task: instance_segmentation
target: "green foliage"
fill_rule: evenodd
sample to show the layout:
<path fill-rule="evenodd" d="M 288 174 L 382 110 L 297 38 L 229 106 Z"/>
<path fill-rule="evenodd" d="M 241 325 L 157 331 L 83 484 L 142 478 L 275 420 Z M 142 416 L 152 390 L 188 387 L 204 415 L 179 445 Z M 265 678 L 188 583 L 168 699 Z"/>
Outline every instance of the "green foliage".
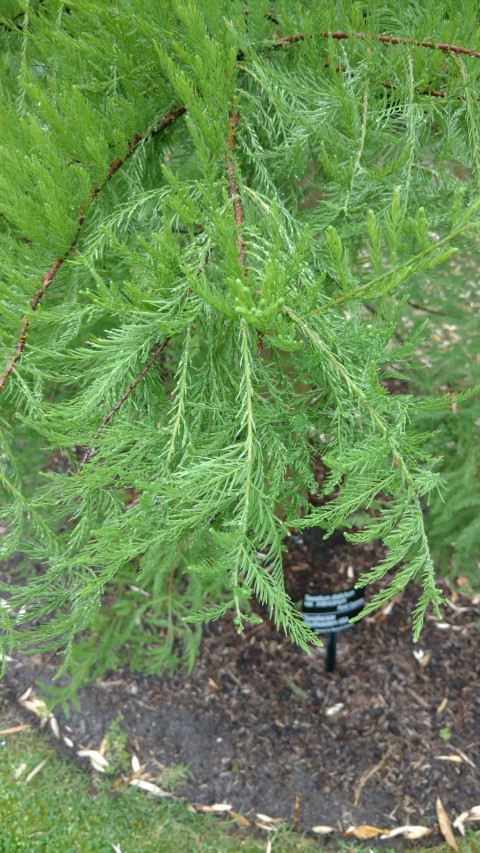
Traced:
<path fill-rule="evenodd" d="M 96 672 L 132 659 L 152 671 L 193 661 L 201 622 L 232 611 L 239 630 L 251 619 L 251 596 L 263 603 L 275 624 L 305 649 L 316 641 L 285 593 L 281 555 L 291 527 L 345 528 L 353 542 L 383 540 L 388 553 L 361 581 L 362 585 L 388 574 L 389 584 L 366 605 L 368 613 L 415 579 L 422 585 L 413 625 L 417 638 L 428 605 L 442 602 L 424 527 L 424 507 L 431 505 L 429 525 L 437 553 L 452 543 L 456 570 L 478 572 L 473 545 L 478 533 L 478 397 L 460 394 L 480 384 L 475 324 L 479 300 L 449 274 L 459 258 L 478 259 L 480 154 L 479 57 L 418 43 L 451 43 L 478 50 L 477 3 L 430 0 L 393 7 L 376 0 L 363 4 L 252 3 L 248 15 L 241 0 L 142 2 L 31 0 L 22 17 L 1 30 L 0 82 L 4 119 L 0 127 L 0 259 L 2 434 L 0 482 L 5 505 L 0 557 L 21 551 L 41 568 L 24 583 L 0 585 L 7 597 L 0 611 L 3 650 L 66 648 L 67 660 L 94 662 Z M 458 340 L 447 353 L 440 347 L 421 363 L 421 352 L 431 347 L 431 327 L 424 324 L 426 302 L 458 314 Z M 329 470 L 322 507 L 310 506 L 313 456 L 321 457 Z M 384 382 L 395 375 L 409 378 L 410 393 L 392 394 Z M 375 505 L 376 511 L 354 532 L 350 522 Z M 377 38 L 383 32 L 406 40 L 397 46 Z M 74 640 L 89 625 L 93 631 L 83 647 Z M 450 418 L 444 395 L 462 414 Z M 50 452 L 62 461 L 57 468 L 44 462 Z M 343 30 L 349 38 L 326 37 Z"/>
<path fill-rule="evenodd" d="M 418 423 L 434 433 L 429 442 L 429 450 L 439 457 L 443 489 L 433 494 L 427 521 L 427 530 L 437 564 L 442 572 L 468 577 L 471 587 L 478 586 L 479 571 L 478 546 L 480 531 L 480 397 L 477 389 L 480 384 L 480 365 L 478 341 L 478 321 L 480 303 L 476 278 L 478 271 L 478 250 L 451 260 L 445 271 L 432 279 L 428 288 L 414 300 L 422 298 L 422 306 L 437 312 L 429 315 L 430 333 L 422 348 L 422 369 L 412 372 L 412 385 L 418 394 L 437 392 L 439 399 L 443 393 L 443 406 L 435 411 L 427 407 L 418 415 Z M 419 322 L 420 312 L 414 310 L 402 320 L 411 326 Z M 458 392 L 467 385 L 477 392 L 465 397 Z"/>

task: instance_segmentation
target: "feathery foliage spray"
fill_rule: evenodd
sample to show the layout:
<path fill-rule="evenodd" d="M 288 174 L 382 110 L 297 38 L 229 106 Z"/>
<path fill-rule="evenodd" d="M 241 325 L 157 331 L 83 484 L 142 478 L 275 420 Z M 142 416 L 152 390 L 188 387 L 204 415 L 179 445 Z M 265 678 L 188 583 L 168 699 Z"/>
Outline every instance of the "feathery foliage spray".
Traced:
<path fill-rule="evenodd" d="M 316 641 L 284 591 L 281 551 L 291 528 L 351 529 L 351 518 L 367 508 L 362 528 L 348 535 L 354 542 L 383 541 L 387 555 L 359 581 L 364 585 L 389 573 L 390 581 L 366 606 L 369 613 L 415 578 L 421 586 L 412 624 L 417 638 L 426 609 L 441 602 L 424 525 L 424 509 L 431 499 L 432 540 L 445 555 L 456 541 L 467 563 L 479 528 L 476 435 L 478 431 L 478 358 L 462 355 L 475 353 L 474 323 L 479 297 L 454 265 L 478 262 L 480 155 L 480 49 L 476 2 L 445 0 L 391 4 L 375 0 L 337 3 L 245 0 L 113 0 L 28 0 L 10 5 L 2 17 L 0 75 L 3 117 L 0 125 L 1 483 L 5 533 L 0 542 L 3 559 L 21 550 L 30 568 L 26 581 L 3 585 L 0 619 L 3 650 L 72 648 L 80 631 L 93 625 L 92 656 L 100 666 L 115 666 L 125 646 L 134 665 L 150 670 L 194 660 L 201 622 L 231 612 L 239 630 L 251 617 L 251 596 L 266 604 L 273 622 L 304 648 Z M 457 341 L 435 348 L 423 323 L 454 311 Z M 330 471 L 322 494 L 334 496 L 315 509 L 306 498 L 316 487 L 312 472 L 314 454 Z M 407 376 L 411 392 L 392 395 L 383 381 L 390 376 Z M 463 504 L 452 499 L 458 477 L 463 478 Z M 439 499 L 442 465 L 451 488 Z M 427 360 L 420 360 L 422 334 L 428 342 Z M 110 588 L 109 604 L 98 610 L 105 587 Z"/>

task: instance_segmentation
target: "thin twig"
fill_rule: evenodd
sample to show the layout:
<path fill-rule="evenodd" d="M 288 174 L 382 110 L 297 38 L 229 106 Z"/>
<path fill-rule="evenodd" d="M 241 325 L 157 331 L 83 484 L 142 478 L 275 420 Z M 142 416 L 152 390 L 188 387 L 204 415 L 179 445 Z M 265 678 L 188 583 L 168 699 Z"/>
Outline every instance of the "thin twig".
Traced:
<path fill-rule="evenodd" d="M 409 45 L 431 49 L 435 49 L 447 53 L 461 54 L 471 56 L 476 58 L 480 58 L 480 51 L 478 51 L 453 44 L 441 43 L 434 42 L 427 40 L 419 41 L 414 39 L 383 34 L 373 35 L 361 32 L 356 32 L 352 34 L 342 31 L 324 31 L 317 34 L 322 38 L 331 38 L 335 40 L 343 40 L 352 38 L 363 40 L 376 40 L 382 43 L 394 45 Z M 287 36 L 279 37 L 273 43 L 274 48 L 279 48 L 283 45 L 306 40 L 310 36 L 300 33 Z"/>
<path fill-rule="evenodd" d="M 445 90 L 433 89 L 426 87 L 415 86 L 415 90 L 417 94 L 440 98 L 447 98 L 447 93 Z M 398 87 L 390 81 L 381 81 L 381 85 L 385 88 L 390 90 L 394 90 Z M 454 96 L 457 98 L 463 99 L 466 97 L 462 94 Z"/>
<path fill-rule="evenodd" d="M 415 91 L 421 95 L 447 99 L 448 95 L 447 91 L 440 89 L 434 89 L 422 86 L 415 86 Z M 379 81 L 379 85 L 389 90 L 396 90 L 397 85 L 387 80 Z M 335 70 L 340 73 L 353 74 L 344 65 L 336 65 Z M 465 94 L 460 93 L 452 97 L 456 99 L 466 100 Z M 323 67 L 327 68 L 331 67 L 330 61 L 326 60 L 323 63 Z M 476 99 L 480 100 L 480 96 Z"/>
<path fill-rule="evenodd" d="M 226 161 L 226 169 L 228 185 L 228 195 L 232 200 L 236 225 L 239 230 L 237 237 L 237 250 L 238 260 L 244 276 L 246 275 L 245 264 L 245 257 L 246 253 L 245 246 L 245 242 L 241 230 L 243 223 L 243 209 L 239 189 L 236 181 L 234 165 L 232 159 L 227 156 Z M 235 145 L 235 137 L 238 120 L 238 113 L 230 113 L 229 118 L 228 133 L 227 144 L 230 152 L 233 152 Z"/>
<path fill-rule="evenodd" d="M 423 312 L 441 316 L 445 316 L 445 312 L 441 310 L 434 309 L 427 306 L 423 306 L 409 299 L 407 303 L 408 304 L 415 309 Z"/>
<path fill-rule="evenodd" d="M 279 22 L 278 19 L 275 15 L 275 14 L 271 12 L 268 12 L 264 14 L 264 18 L 276 24 L 280 23 Z M 249 8 L 245 8 L 242 10 L 243 14 L 247 16 L 251 14 L 251 10 Z"/>
<path fill-rule="evenodd" d="M 376 308 L 367 303 L 363 303 L 364 308 L 372 315 L 375 317 L 379 314 Z M 405 340 L 398 331 L 394 331 L 394 337 L 400 344 L 404 344 Z"/>
<path fill-rule="evenodd" d="M 142 134 L 137 134 L 129 144 L 126 152 L 123 158 L 118 157 L 110 164 L 107 175 L 101 183 L 93 186 L 79 208 L 77 219 L 77 227 L 73 238 L 65 252 L 55 260 L 43 278 L 34 296 L 30 301 L 29 306 L 31 312 L 36 310 L 39 303 L 54 280 L 56 275 L 63 264 L 75 250 L 81 231 L 87 209 L 93 201 L 100 193 L 113 176 L 134 152 L 140 144 L 149 134 L 155 136 L 171 124 L 177 118 L 184 114 L 186 110 L 185 106 L 180 106 L 163 116 L 157 123 Z M 0 378 L 0 392 L 3 390 L 10 374 L 19 360 L 25 348 L 26 340 L 30 324 L 30 316 L 27 312 L 23 318 L 14 353 Z"/>
<path fill-rule="evenodd" d="M 137 376 L 133 382 L 104 419 L 93 437 L 92 442 L 96 441 L 103 431 L 105 427 L 110 421 L 114 415 L 122 406 L 153 364 L 168 343 L 171 338 L 166 338 L 155 350 L 153 354 L 147 363 Z M 94 452 L 94 448 L 90 448 L 83 456 L 80 463 L 79 470 L 89 461 Z"/>
<path fill-rule="evenodd" d="M 382 769 L 387 762 L 393 749 L 390 745 L 380 761 L 364 773 L 361 777 L 355 788 L 353 806 L 358 806 L 364 788 L 367 782 L 378 772 Z"/>

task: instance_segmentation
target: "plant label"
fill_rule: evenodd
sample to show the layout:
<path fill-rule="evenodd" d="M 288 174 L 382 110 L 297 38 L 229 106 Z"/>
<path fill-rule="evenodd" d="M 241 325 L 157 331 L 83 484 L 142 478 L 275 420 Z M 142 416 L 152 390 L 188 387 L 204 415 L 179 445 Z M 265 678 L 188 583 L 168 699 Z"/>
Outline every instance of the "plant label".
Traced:
<path fill-rule="evenodd" d="M 304 622 L 314 631 L 319 634 L 325 634 L 338 633 L 354 626 L 349 620 L 360 613 L 364 605 L 363 590 L 351 589 L 326 595 L 311 595 L 307 594 L 304 596 L 303 611 Z"/>

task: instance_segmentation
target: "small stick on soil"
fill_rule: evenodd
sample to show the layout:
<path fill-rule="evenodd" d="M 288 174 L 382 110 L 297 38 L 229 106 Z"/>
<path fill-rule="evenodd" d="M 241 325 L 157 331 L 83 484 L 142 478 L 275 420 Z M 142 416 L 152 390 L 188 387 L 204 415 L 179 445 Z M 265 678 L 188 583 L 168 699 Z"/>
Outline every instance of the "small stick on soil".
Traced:
<path fill-rule="evenodd" d="M 95 441 L 101 434 L 114 415 L 121 407 L 154 363 L 158 356 L 169 342 L 170 338 L 166 338 L 155 350 L 152 356 L 133 382 L 104 419 L 91 441 Z M 80 463 L 77 473 L 90 459 L 94 452 L 94 448 L 90 448 L 84 455 Z"/>
<path fill-rule="evenodd" d="M 358 806 L 364 787 L 371 778 L 384 767 L 392 751 L 392 747 L 389 746 L 381 760 L 375 765 L 364 773 L 361 777 L 354 791 L 354 796 L 353 805 Z"/>
<path fill-rule="evenodd" d="M 55 260 L 43 278 L 35 294 L 29 303 L 30 311 L 35 311 L 54 279 L 58 271 L 63 264 L 71 255 L 75 249 L 79 238 L 87 209 L 113 176 L 133 153 L 139 145 L 149 134 L 155 136 L 171 124 L 177 118 L 186 113 L 186 107 L 180 106 L 165 115 L 154 125 L 153 129 L 149 128 L 142 134 L 136 134 L 130 143 L 123 158 L 118 157 L 110 164 L 107 175 L 101 183 L 93 186 L 79 208 L 77 219 L 77 227 L 73 237 L 66 251 Z M 31 318 L 27 312 L 23 318 L 14 353 L 0 378 L 0 394 L 6 384 L 9 376 L 24 351 Z"/>
<path fill-rule="evenodd" d="M 295 798 L 292 817 L 292 830 L 297 833 L 298 830 L 298 823 L 300 803 L 299 795 L 297 794 Z"/>

